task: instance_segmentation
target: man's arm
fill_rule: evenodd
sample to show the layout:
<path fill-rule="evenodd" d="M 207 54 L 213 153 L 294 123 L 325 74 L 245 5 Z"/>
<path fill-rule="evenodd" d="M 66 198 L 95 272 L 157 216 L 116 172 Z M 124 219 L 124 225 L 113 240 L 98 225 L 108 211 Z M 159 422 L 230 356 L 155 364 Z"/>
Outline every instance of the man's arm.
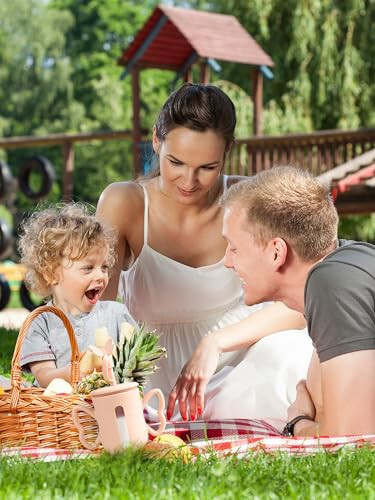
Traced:
<path fill-rule="evenodd" d="M 307 420 L 302 420 L 295 425 L 294 434 L 304 436 L 318 435 L 323 436 L 328 435 L 332 436 L 360 434 L 375 434 L 375 350 L 364 350 L 345 354 L 321 363 L 322 396 L 324 412 L 316 416 L 316 424 Z M 297 399 L 302 410 L 303 404 L 302 400 L 303 395 L 297 391 Z M 307 405 L 305 405 L 306 415 L 309 413 Z"/>
<path fill-rule="evenodd" d="M 306 285 L 305 296 L 305 313 L 308 323 L 309 332 L 319 355 L 320 365 L 322 410 L 316 417 L 319 424 L 319 435 L 337 435 L 375 433 L 375 321 L 374 300 L 375 252 L 365 246 L 357 245 L 348 245 L 334 255 L 332 259 L 328 258 L 312 270 Z M 295 434 L 312 435 L 305 420 L 300 425 L 296 425 Z"/>

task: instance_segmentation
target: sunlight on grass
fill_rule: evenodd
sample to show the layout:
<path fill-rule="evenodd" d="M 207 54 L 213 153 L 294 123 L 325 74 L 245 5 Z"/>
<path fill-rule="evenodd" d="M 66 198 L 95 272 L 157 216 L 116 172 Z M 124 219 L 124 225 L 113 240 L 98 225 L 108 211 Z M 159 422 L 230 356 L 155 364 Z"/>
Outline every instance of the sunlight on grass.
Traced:
<path fill-rule="evenodd" d="M 208 459 L 199 459 L 194 464 L 184 464 L 180 459 L 172 462 L 146 458 L 135 450 L 130 449 L 116 456 L 104 455 L 79 461 L 44 463 L 16 460 L 0 460 L 0 486 L 3 497 L 30 497 L 38 491 L 38 498 L 88 498 L 92 499 L 117 498 L 145 499 L 152 498 L 212 499 L 285 498 L 375 498 L 375 474 L 373 464 L 374 455 L 371 450 L 343 451 L 333 454 L 321 453 L 313 457 L 298 458 L 280 454 L 272 456 L 264 454 L 250 455 L 248 459 L 238 460 L 234 457 L 223 459 L 213 456 Z"/>

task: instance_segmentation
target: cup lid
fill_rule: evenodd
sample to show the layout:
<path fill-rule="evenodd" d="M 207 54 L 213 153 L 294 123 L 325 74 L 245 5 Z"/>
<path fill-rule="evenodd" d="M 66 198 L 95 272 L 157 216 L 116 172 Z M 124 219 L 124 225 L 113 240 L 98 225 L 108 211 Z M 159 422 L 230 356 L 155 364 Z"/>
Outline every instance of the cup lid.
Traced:
<path fill-rule="evenodd" d="M 116 384 L 111 386 L 107 386 L 99 389 L 97 389 L 91 392 L 90 395 L 92 398 L 106 396 L 110 394 L 114 394 L 134 389 L 134 388 L 139 386 L 137 382 L 124 382 L 126 383 Z"/>

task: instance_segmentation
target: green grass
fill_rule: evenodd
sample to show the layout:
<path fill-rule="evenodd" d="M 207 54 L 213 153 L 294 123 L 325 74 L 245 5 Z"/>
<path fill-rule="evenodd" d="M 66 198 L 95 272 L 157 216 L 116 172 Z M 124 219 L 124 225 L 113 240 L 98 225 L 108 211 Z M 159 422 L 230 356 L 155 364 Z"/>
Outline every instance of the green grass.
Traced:
<path fill-rule="evenodd" d="M 17 336 L 18 332 L 15 330 L 9 330 L 0 327 L 0 375 L 9 375 L 10 371 L 10 362 L 12 357 Z"/>
<path fill-rule="evenodd" d="M 334 454 L 321 453 L 313 457 L 296 458 L 285 455 L 272 456 L 260 454 L 242 460 L 213 458 L 200 460 L 192 464 L 184 464 L 178 460 L 171 462 L 145 458 L 133 449 L 116 456 L 104 455 L 79 461 L 48 463 L 28 462 L 16 460 L 0 460 L 0 498 L 36 498 L 55 499 L 59 498 L 79 499 L 83 498 L 98 499 L 114 498 L 135 499 L 241 499 L 255 498 L 264 499 L 284 498 L 375 499 L 375 480 L 374 455 L 368 448 L 354 452 L 344 451 Z"/>
<path fill-rule="evenodd" d="M 0 459 L 0 499 L 59 499 L 63 498 L 96 500 L 117 498 L 134 499 L 244 499 L 252 498 L 265 499 L 287 498 L 298 499 L 375 499 L 375 482 L 374 451 L 364 448 L 355 451 L 348 449 L 335 453 L 322 453 L 309 457 L 293 457 L 285 454 L 269 455 L 261 453 L 241 460 L 235 458 L 221 459 L 213 456 L 208 459 L 199 458 L 196 463 L 184 464 L 179 460 L 171 462 L 145 458 L 141 453 L 130 449 L 123 453 L 115 456 L 104 454 L 100 457 L 62 462 L 48 463 L 15 459 Z M 0 329 L 0 373 L 7 375 L 17 332 Z"/>

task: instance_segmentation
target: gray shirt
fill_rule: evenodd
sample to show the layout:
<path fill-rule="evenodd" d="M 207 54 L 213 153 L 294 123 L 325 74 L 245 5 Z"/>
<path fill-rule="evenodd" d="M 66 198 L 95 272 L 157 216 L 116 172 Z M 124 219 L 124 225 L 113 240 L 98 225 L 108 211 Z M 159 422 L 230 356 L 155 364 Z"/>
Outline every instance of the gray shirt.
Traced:
<path fill-rule="evenodd" d="M 321 362 L 343 354 L 361 350 L 375 349 L 375 246 L 368 243 L 340 240 L 339 247 L 322 261 L 312 268 L 308 276 L 305 288 L 305 316 L 307 320 L 309 332 Z"/>
<path fill-rule="evenodd" d="M 55 362 L 58 369 L 69 364 L 71 360 L 71 348 L 67 332 L 61 320 L 54 313 L 42 313 L 32 322 L 22 347 L 20 365 L 27 369 L 27 365 L 32 362 L 51 360 Z M 121 322 L 128 322 L 134 325 L 136 324 L 130 315 L 125 305 L 112 301 L 99 301 L 95 306 L 91 312 L 74 316 L 67 314 L 67 316 L 72 325 L 80 351 L 86 350 L 89 345 L 95 345 L 95 332 L 98 327 L 106 327 L 109 334 L 116 343 L 119 339 L 120 328 Z"/>

